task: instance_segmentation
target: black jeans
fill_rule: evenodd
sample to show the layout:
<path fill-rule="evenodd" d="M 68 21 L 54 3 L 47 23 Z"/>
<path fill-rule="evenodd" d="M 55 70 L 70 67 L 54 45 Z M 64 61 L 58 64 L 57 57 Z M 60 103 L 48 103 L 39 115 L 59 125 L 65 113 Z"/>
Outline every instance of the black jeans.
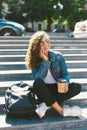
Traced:
<path fill-rule="evenodd" d="M 46 106 L 51 106 L 53 103 L 57 101 L 59 104 L 63 103 L 64 101 L 71 98 L 80 93 L 81 89 L 81 85 L 77 83 L 70 83 L 68 87 L 69 87 L 69 89 L 67 93 L 58 93 L 57 88 L 57 84 L 45 84 L 43 80 L 39 79 L 37 79 L 36 81 L 35 79 L 33 86 L 34 92 L 37 96 L 40 102 L 44 102 L 48 105 Z"/>

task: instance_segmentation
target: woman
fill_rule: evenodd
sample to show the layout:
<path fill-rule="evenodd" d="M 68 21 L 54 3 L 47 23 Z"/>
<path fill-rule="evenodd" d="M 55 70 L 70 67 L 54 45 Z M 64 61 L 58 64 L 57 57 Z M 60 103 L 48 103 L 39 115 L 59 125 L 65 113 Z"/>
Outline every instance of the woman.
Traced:
<path fill-rule="evenodd" d="M 63 108 L 61 107 L 61 103 L 62 103 L 66 100 L 80 93 L 81 89 L 81 85 L 77 83 L 70 83 L 70 79 L 68 74 L 67 67 L 65 60 L 65 59 L 61 53 L 59 51 L 56 55 L 55 53 L 50 51 L 50 41 L 49 37 L 46 32 L 42 31 L 38 31 L 31 37 L 27 53 L 26 58 L 26 63 L 27 69 L 31 69 L 32 71 L 32 75 L 34 80 L 34 84 L 33 85 L 34 91 L 38 98 L 41 103 L 39 104 L 37 110 L 36 108 L 36 112 L 40 118 L 42 118 L 49 107 L 51 107 L 57 111 L 58 113 L 59 114 L 63 116 L 77 116 L 81 114 L 81 109 L 77 106 L 71 108 L 68 106 L 67 106 Z M 60 79 L 66 80 L 66 84 L 65 82 L 63 89 L 63 92 L 61 93 L 57 91 L 58 83 L 59 79 Z M 75 108 L 75 113 L 74 111 Z"/>

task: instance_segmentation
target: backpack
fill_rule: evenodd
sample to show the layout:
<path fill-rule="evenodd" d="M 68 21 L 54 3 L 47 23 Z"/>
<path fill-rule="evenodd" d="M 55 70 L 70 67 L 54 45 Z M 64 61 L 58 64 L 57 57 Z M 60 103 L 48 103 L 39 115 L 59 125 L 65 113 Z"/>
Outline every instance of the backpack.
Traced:
<path fill-rule="evenodd" d="M 23 82 L 19 82 L 21 83 L 14 84 L 8 88 L 6 92 L 5 93 L 5 106 L 4 111 L 7 117 L 18 117 L 16 118 L 20 117 L 18 118 L 24 117 L 22 118 L 27 117 L 31 117 L 35 115 L 35 111 L 36 107 L 35 102 L 35 96 L 33 92 L 33 88 L 31 87 L 27 84 Z"/>

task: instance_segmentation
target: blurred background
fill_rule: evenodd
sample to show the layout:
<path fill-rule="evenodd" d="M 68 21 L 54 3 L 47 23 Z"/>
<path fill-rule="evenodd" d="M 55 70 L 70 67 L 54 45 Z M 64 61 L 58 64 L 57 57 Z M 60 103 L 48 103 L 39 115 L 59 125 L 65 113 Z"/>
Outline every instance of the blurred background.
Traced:
<path fill-rule="evenodd" d="M 40 30 L 44 30 L 48 32 L 70 32 L 71 37 L 74 29 L 75 23 L 79 21 L 83 21 L 87 19 L 87 0 L 43 0 L 45 1 L 41 0 L 0 0 L 0 19 L 4 19 L 9 20 L 22 24 L 25 28 L 27 32 L 34 32 Z"/>

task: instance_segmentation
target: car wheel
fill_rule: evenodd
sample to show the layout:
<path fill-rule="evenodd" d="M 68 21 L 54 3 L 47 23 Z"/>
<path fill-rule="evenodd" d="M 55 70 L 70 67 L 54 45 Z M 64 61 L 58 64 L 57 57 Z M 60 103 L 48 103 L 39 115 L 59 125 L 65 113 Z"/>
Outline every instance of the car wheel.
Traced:
<path fill-rule="evenodd" d="M 14 32 L 12 29 L 6 28 L 7 29 L 3 29 L 0 33 L 1 36 L 16 36 L 15 30 Z"/>

